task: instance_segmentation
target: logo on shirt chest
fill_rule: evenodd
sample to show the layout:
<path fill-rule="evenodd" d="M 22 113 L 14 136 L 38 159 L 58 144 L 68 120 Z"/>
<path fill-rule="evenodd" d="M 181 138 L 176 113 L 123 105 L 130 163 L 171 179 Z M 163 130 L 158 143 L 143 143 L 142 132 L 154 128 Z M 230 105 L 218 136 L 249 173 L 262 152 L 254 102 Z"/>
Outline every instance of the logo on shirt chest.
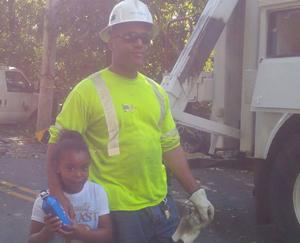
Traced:
<path fill-rule="evenodd" d="M 122 104 L 122 108 L 124 112 L 133 112 L 135 110 L 135 106 L 131 104 Z"/>

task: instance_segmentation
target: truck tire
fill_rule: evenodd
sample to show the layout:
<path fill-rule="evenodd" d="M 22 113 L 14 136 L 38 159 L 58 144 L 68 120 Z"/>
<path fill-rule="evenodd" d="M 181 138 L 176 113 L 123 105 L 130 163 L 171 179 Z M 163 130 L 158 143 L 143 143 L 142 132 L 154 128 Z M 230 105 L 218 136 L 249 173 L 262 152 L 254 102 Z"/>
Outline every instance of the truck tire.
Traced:
<path fill-rule="evenodd" d="M 270 184 L 270 194 L 272 214 L 278 232 L 284 240 L 283 242 L 290 243 L 300 243 L 300 136 L 296 136 L 291 138 L 283 145 L 275 158 L 271 173 Z"/>

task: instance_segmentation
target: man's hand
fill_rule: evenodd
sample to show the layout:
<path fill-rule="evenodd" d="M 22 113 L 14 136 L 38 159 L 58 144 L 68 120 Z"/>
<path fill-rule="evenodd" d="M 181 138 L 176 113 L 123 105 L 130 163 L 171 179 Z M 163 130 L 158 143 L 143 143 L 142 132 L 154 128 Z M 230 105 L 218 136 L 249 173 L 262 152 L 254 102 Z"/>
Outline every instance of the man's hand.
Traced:
<path fill-rule="evenodd" d="M 72 205 L 68 199 L 63 195 L 61 196 L 57 196 L 55 195 L 59 202 L 62 206 L 66 213 L 69 215 L 70 219 L 74 221 L 76 216 Z"/>
<path fill-rule="evenodd" d="M 195 207 L 191 202 L 189 202 L 184 205 L 184 212 L 179 224 L 177 228 L 175 233 L 173 234 L 172 239 L 175 242 L 181 241 L 185 243 L 193 243 L 200 233 L 201 229 L 205 227 L 206 225 L 201 222 L 200 219 L 198 211 Z"/>
<path fill-rule="evenodd" d="M 204 189 L 199 189 L 193 193 L 189 199 L 194 205 L 198 211 L 201 223 L 208 225 L 213 219 L 214 217 L 214 208 L 213 206 L 207 198 L 206 193 Z"/>
<path fill-rule="evenodd" d="M 172 238 L 174 242 L 178 242 L 180 240 L 186 243 L 193 243 L 200 233 L 201 229 L 205 227 L 213 220 L 214 214 L 214 208 L 212 204 L 208 200 L 204 189 L 199 189 L 193 193 L 189 200 L 184 206 L 184 213 L 177 228 L 175 233 L 173 234 Z"/>

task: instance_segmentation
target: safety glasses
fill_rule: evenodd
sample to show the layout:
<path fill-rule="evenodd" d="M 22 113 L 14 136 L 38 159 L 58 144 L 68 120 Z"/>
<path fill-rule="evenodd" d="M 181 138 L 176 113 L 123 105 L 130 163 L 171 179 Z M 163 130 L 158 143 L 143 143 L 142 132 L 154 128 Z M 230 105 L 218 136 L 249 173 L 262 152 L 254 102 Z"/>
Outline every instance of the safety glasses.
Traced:
<path fill-rule="evenodd" d="M 121 39 L 126 43 L 131 44 L 135 43 L 139 40 L 141 40 L 144 45 L 148 45 L 152 42 L 152 38 L 150 34 L 148 33 L 142 33 L 132 32 L 128 32 L 121 35 L 119 35 L 113 36 Z"/>

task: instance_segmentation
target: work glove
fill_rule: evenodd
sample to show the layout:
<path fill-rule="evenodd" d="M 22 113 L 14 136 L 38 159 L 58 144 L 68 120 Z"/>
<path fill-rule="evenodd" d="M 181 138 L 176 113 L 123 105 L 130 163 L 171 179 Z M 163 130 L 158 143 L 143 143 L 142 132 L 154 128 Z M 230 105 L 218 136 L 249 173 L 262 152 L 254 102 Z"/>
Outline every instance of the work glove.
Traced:
<path fill-rule="evenodd" d="M 194 205 L 198 211 L 200 218 L 200 222 L 207 225 L 213 220 L 214 216 L 214 208 L 213 206 L 207 198 L 206 193 L 204 189 L 199 189 L 193 193 L 190 197 L 189 199 Z"/>
<path fill-rule="evenodd" d="M 184 207 L 184 212 L 179 224 L 175 232 L 172 237 L 173 242 L 177 242 L 180 240 L 184 242 L 185 243 L 193 243 L 200 233 L 201 229 L 205 227 L 206 225 L 207 224 L 200 221 L 200 216 L 197 209 L 196 209 L 194 205 L 190 202 L 189 204 L 185 204 Z"/>
<path fill-rule="evenodd" d="M 181 240 L 185 243 L 192 243 L 197 237 L 200 233 L 201 229 L 205 227 L 213 220 L 214 214 L 214 208 L 212 204 L 208 200 L 204 189 L 199 189 L 190 196 L 189 203 L 184 204 L 184 213 L 177 228 L 175 233 L 173 234 L 172 238 L 174 242 Z"/>

